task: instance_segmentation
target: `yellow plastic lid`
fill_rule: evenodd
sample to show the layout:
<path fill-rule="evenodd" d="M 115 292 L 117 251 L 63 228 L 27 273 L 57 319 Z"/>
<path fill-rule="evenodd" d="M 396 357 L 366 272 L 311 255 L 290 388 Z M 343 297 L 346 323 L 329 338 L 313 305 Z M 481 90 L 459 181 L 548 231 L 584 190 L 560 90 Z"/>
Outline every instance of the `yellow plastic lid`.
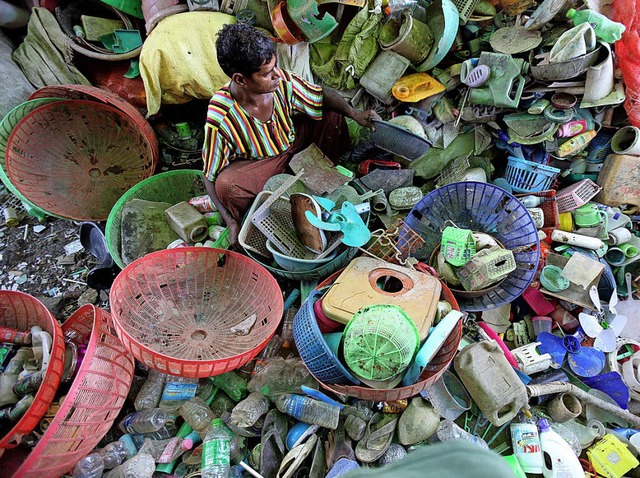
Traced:
<path fill-rule="evenodd" d="M 401 78 L 392 86 L 392 93 L 395 98 L 404 102 L 416 102 L 445 91 L 445 86 L 439 82 L 434 78 L 426 73 L 414 73 Z"/>

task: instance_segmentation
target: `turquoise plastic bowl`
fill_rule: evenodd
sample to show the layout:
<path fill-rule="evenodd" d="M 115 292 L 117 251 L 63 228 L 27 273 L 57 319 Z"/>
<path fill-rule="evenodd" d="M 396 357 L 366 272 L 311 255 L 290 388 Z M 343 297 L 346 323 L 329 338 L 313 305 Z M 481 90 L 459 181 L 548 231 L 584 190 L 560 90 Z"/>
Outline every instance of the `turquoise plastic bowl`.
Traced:
<path fill-rule="evenodd" d="M 432 31 L 434 38 L 440 39 L 423 62 L 414 68 L 419 72 L 423 72 L 432 69 L 440 63 L 449 51 L 455 40 L 459 25 L 459 15 L 455 6 L 451 0 L 435 0 L 426 10 L 426 23 Z"/>
<path fill-rule="evenodd" d="M 279 266 L 288 271 L 301 272 L 310 271 L 330 262 L 336 257 L 336 251 L 334 251 L 324 258 L 319 260 L 308 260 L 291 257 L 283 254 L 267 239 L 266 244 L 267 249 L 273 256 L 275 261 Z"/>

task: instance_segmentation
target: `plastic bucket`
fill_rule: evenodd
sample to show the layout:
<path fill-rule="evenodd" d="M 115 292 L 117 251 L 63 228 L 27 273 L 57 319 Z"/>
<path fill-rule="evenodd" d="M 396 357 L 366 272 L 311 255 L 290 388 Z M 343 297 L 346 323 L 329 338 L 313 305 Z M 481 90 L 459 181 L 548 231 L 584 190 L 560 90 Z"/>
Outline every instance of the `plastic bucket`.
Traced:
<path fill-rule="evenodd" d="M 429 27 L 425 24 L 415 19 L 410 15 L 403 13 L 398 33 L 394 34 L 398 23 L 392 20 L 386 23 L 381 32 L 380 45 L 385 50 L 390 50 L 394 51 L 408 59 L 415 64 L 422 62 L 427 56 L 431 50 L 434 40 L 433 35 Z"/>

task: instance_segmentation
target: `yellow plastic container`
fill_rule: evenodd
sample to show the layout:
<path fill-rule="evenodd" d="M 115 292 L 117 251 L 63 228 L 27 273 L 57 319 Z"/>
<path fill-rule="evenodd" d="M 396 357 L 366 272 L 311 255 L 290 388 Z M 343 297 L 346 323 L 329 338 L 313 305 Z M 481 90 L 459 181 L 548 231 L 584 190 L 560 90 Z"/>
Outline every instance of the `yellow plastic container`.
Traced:
<path fill-rule="evenodd" d="M 640 465 L 640 463 L 620 440 L 611 434 L 606 434 L 601 440 L 587 450 L 587 455 L 595 470 L 600 475 L 612 478 L 621 478 L 630 470 Z"/>
<path fill-rule="evenodd" d="M 403 309 L 415 323 L 419 331 L 421 341 L 426 339 L 436 312 L 441 290 L 441 284 L 435 277 L 378 259 L 369 257 L 361 257 L 353 260 L 337 279 L 322 301 L 322 311 L 331 319 L 346 324 L 358 310 L 366 306 L 382 304 L 395 305 Z"/>
<path fill-rule="evenodd" d="M 573 232 L 573 217 L 571 212 L 565 212 L 559 214 L 559 224 L 558 229 L 568 232 Z"/>
<path fill-rule="evenodd" d="M 417 102 L 428 97 L 438 94 L 445 91 L 445 86 L 439 82 L 434 78 L 426 73 L 415 73 L 400 78 L 392 87 L 392 93 L 395 98 L 404 102 Z"/>

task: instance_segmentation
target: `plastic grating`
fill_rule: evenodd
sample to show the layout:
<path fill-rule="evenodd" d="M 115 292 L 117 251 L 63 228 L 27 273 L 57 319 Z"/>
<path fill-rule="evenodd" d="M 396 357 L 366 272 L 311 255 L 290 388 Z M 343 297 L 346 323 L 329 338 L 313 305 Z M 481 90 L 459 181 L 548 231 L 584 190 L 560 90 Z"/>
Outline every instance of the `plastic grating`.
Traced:
<path fill-rule="evenodd" d="M 283 314 L 283 298 L 278 284 L 268 271 L 251 259 L 235 252 L 212 248 L 184 247 L 147 254 L 126 267 L 116 278 L 110 292 L 110 304 L 116 330 L 125 347 L 140 361 L 160 372 L 188 377 L 207 377 L 221 374 L 240 367 L 255 357 L 265 346 L 275 333 Z M 235 328 L 249 329 L 248 333 L 234 332 Z"/>
<path fill-rule="evenodd" d="M 602 188 L 590 179 L 584 179 L 558 191 L 557 194 L 558 209 L 560 213 L 572 211 L 585 204 L 595 196 Z"/>
<path fill-rule="evenodd" d="M 479 0 L 453 0 L 453 3 L 458 11 L 460 17 L 465 24 L 467 22 Z"/>
<path fill-rule="evenodd" d="M 406 223 L 425 240 L 424 246 L 413 254 L 420 260 L 428 259 L 441 240 L 441 231 L 450 220 L 459 227 L 490 234 L 506 248 L 513 252 L 517 267 L 499 286 L 482 296 L 473 298 L 457 297 L 462 311 L 481 311 L 494 308 L 509 303 L 523 293 L 533 279 L 539 260 L 539 240 L 535 223 L 526 208 L 512 195 L 500 188 L 491 184 L 474 182 L 459 182 L 442 187 L 428 194 L 411 210 L 406 219 Z"/>
<path fill-rule="evenodd" d="M 313 309 L 313 304 L 323 295 L 317 291 L 312 291 L 308 298 L 296 314 L 293 324 L 293 334 L 297 349 L 305 365 L 317 380 L 331 384 L 358 384 L 359 380 L 352 376 L 331 350 L 322 336 Z"/>
<path fill-rule="evenodd" d="M 68 392 L 57 413 L 31 453 L 14 476 L 22 478 L 38 478 L 44 476 L 61 476 L 70 470 L 80 459 L 89 454 L 110 429 L 121 410 L 127 396 L 134 374 L 134 360 L 117 337 L 110 314 L 91 305 L 84 305 L 66 320 L 62 327 L 66 340 L 71 341 L 78 345 L 86 345 L 86 352 L 81 365 Z"/>

